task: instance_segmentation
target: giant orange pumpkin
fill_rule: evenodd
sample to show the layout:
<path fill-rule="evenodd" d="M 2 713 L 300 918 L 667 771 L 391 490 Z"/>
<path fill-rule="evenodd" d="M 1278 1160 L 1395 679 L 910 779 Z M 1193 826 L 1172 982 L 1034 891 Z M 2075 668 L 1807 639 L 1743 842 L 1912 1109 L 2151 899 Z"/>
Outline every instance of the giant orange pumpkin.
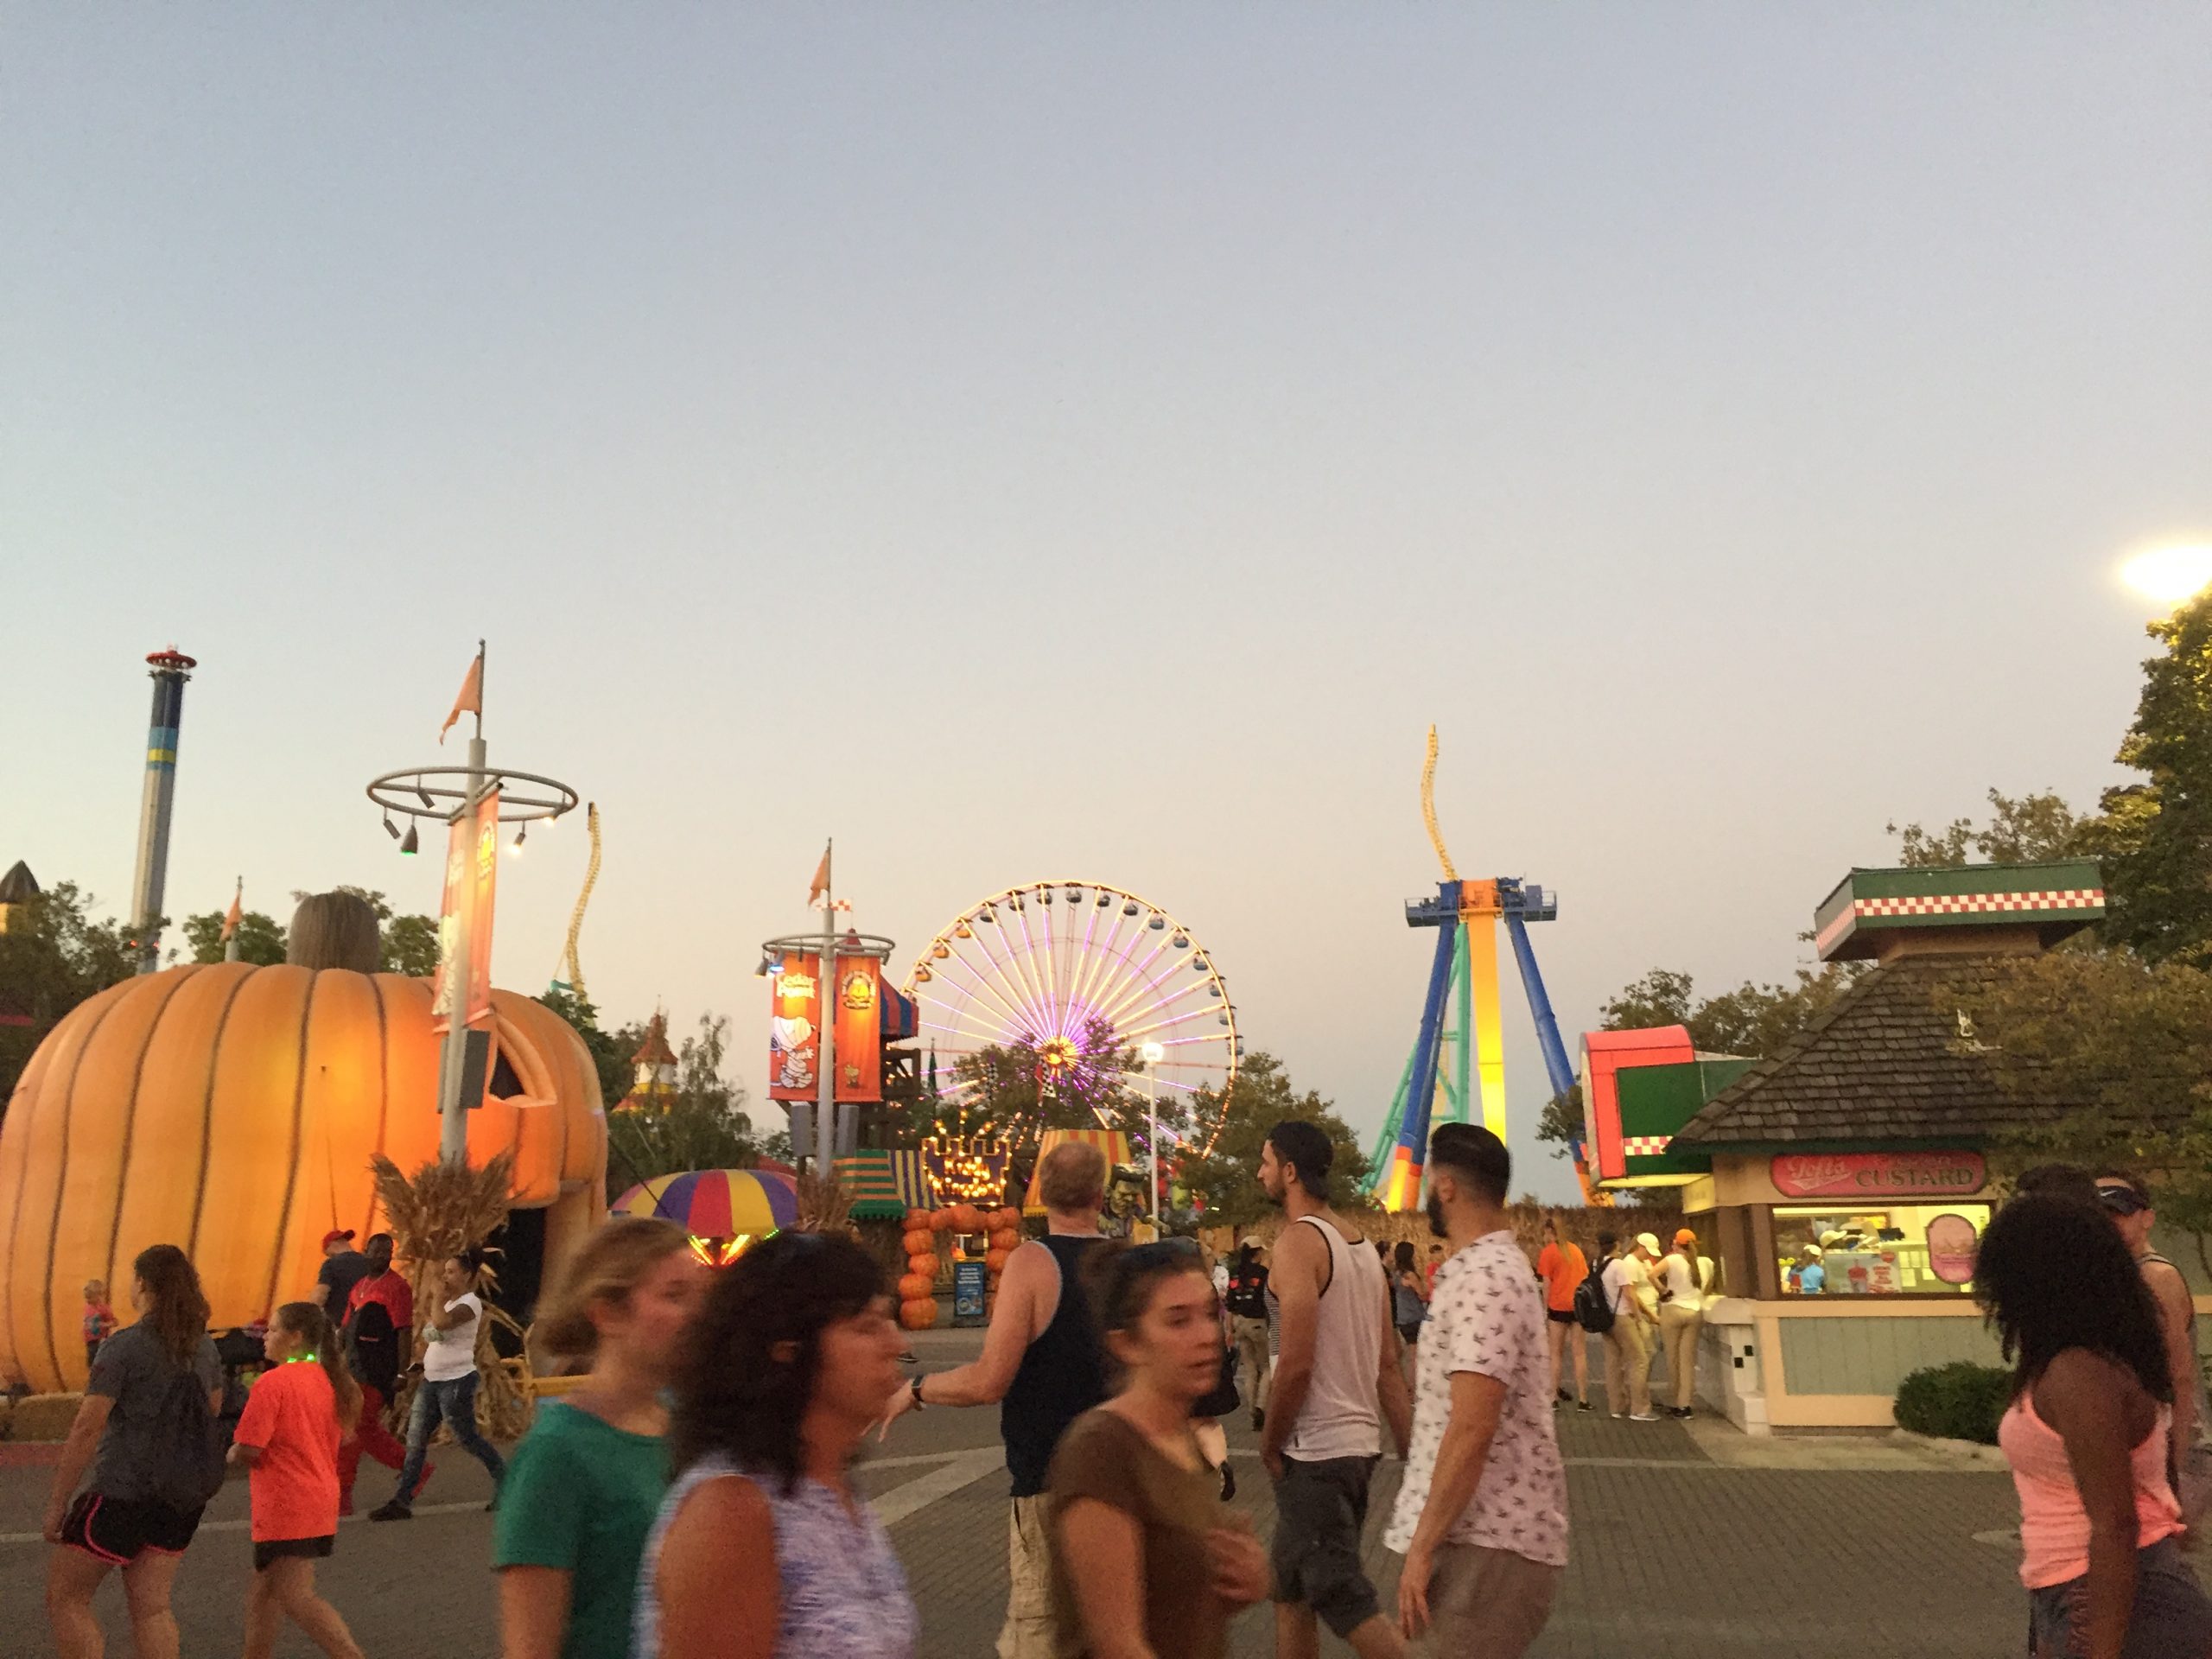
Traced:
<path fill-rule="evenodd" d="M 119 1311 L 127 1307 L 132 1257 L 157 1242 L 182 1246 L 198 1265 L 217 1329 L 245 1324 L 310 1291 L 327 1230 L 349 1227 L 364 1238 L 380 1221 L 367 1160 L 380 1151 L 407 1172 L 437 1155 L 439 1037 L 431 1030 L 429 981 L 346 969 L 226 963 L 182 966 L 125 981 L 73 1009 L 38 1046 L 0 1120 L 0 1373 L 42 1391 L 79 1387 L 86 1377 L 80 1333 L 80 1286 L 104 1279 Z M 471 1161 L 513 1152 L 515 1205 L 548 1209 L 543 1262 L 548 1274 L 604 1215 L 605 1127 L 594 1067 L 576 1033 L 556 1014 L 519 994 L 494 991 L 494 1074 L 511 1093 L 468 1115 Z"/>

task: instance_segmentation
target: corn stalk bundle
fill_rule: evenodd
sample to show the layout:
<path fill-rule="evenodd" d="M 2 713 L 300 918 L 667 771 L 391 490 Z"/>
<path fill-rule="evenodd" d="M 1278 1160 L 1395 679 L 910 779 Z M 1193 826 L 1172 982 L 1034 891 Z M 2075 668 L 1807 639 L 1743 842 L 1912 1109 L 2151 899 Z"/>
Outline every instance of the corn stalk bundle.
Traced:
<path fill-rule="evenodd" d="M 802 1170 L 796 1178 L 797 1217 L 795 1230 L 818 1233 L 849 1232 L 852 1198 L 831 1177 L 824 1177 L 810 1170 Z"/>
<path fill-rule="evenodd" d="M 447 1258 L 486 1247 L 487 1240 L 505 1223 L 511 1206 L 512 1158 L 504 1150 L 480 1167 L 427 1161 L 410 1176 L 381 1154 L 372 1159 L 378 1201 L 395 1243 L 395 1255 L 406 1262 L 417 1306 L 436 1306 L 438 1267 Z M 487 1302 L 485 1318 L 479 1322 L 475 1356 L 481 1382 L 476 1404 L 480 1427 L 493 1438 L 513 1439 L 529 1427 L 534 1401 L 526 1353 L 517 1374 L 511 1372 L 491 1341 L 495 1325 L 521 1336 L 522 1329 L 505 1312 Z M 404 1382 L 397 1404 L 403 1423 L 410 1409 L 416 1379 Z M 498 1287 L 497 1270 L 487 1262 L 481 1276 L 481 1289 L 487 1294 Z M 415 1360 L 427 1344 L 425 1321 L 417 1319 Z"/>

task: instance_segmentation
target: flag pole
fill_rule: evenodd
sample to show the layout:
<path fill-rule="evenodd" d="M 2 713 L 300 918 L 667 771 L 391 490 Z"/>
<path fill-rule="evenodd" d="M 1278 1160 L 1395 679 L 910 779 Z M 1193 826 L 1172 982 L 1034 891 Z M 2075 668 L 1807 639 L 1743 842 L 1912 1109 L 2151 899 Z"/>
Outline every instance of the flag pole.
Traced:
<path fill-rule="evenodd" d="M 441 1162 L 463 1167 L 467 1162 L 467 1115 L 461 1094 L 467 1066 L 468 1009 L 473 956 L 474 904 L 476 885 L 471 868 L 465 870 L 455 910 L 453 952 L 448 964 L 444 987 L 449 1001 L 448 1022 L 441 1058 L 439 1091 Z M 474 733 L 467 750 L 469 775 L 461 802 L 448 823 L 448 859 L 454 823 L 473 823 L 485 781 L 486 747 L 482 728 L 482 677 L 486 643 L 480 638 Z M 466 855 L 472 867 L 475 850 L 472 842 Z"/>
<path fill-rule="evenodd" d="M 824 880 L 822 893 L 823 938 L 819 970 L 817 1010 L 819 1019 L 817 1100 L 813 1138 L 817 1178 L 826 1179 L 838 1146 L 837 1109 L 835 1099 L 835 1056 L 836 935 L 832 838 L 825 846 L 823 866 Z"/>

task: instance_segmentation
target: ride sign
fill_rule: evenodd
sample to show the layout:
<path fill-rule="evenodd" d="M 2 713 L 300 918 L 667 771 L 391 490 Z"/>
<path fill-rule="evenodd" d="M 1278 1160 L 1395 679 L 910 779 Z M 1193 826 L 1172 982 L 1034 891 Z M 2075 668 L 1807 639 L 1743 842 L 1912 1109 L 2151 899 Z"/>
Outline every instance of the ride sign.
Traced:
<path fill-rule="evenodd" d="M 1986 1164 L 1980 1153 L 1962 1150 L 1808 1154 L 1777 1154 L 1771 1160 L 1770 1175 L 1777 1190 L 1790 1198 L 1957 1197 L 1980 1192 L 1986 1179 Z"/>

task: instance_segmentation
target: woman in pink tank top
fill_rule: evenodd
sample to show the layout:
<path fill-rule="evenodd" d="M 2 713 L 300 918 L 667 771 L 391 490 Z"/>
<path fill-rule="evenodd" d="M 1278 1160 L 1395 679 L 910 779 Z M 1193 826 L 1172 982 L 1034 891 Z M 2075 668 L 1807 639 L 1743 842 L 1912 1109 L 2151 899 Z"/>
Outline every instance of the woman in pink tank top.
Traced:
<path fill-rule="evenodd" d="M 2128 1249 L 2102 1212 L 2075 1199 L 2040 1192 L 2015 1198 L 1993 1218 L 1979 1247 L 1975 1292 L 2017 1367 L 2012 1402 L 1999 1427 L 1999 1444 L 2011 1466 L 2022 1509 L 2023 1581 L 2030 1594 L 2029 1652 L 2037 1659 L 2212 1659 L 2212 1605 L 2180 1554 L 2181 1514 L 2165 1472 L 2171 1385 L 2156 1310 Z"/>

